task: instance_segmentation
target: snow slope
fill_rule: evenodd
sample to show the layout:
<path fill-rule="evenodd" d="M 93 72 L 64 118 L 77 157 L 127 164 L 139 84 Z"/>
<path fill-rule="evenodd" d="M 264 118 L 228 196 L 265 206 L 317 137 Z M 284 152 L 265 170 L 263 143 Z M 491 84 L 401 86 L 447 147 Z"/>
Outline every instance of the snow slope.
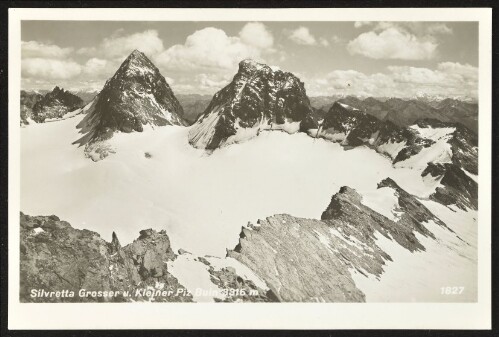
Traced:
<path fill-rule="evenodd" d="M 197 255 L 225 256 L 226 248 L 233 248 L 237 243 L 241 226 L 273 214 L 284 213 L 307 218 L 320 218 L 332 195 L 344 184 L 364 193 L 375 192 L 377 183 L 388 176 L 409 192 L 421 196 L 428 196 L 436 187 L 426 185 L 416 171 L 405 168 L 393 168 L 389 160 L 370 149 L 363 147 L 345 150 L 338 144 L 300 134 L 261 131 L 260 136 L 236 146 L 225 147 L 209 154 L 188 144 L 188 127 L 168 126 L 127 134 L 116 133 L 110 141 L 117 153 L 99 162 L 93 162 L 84 156 L 83 149 L 70 144 L 79 137 L 75 127 L 83 117 L 79 115 L 73 118 L 21 129 L 21 210 L 29 214 L 46 215 L 55 214 L 68 221 L 77 228 L 85 228 L 98 232 L 108 240 L 115 230 L 123 244 L 131 242 L 142 228 L 166 229 L 174 249 L 183 248 Z"/>

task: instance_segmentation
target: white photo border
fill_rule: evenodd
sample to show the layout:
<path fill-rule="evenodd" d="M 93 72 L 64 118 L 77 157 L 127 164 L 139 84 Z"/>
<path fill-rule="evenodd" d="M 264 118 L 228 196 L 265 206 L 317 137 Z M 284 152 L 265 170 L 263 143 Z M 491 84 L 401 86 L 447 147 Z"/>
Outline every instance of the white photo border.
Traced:
<path fill-rule="evenodd" d="M 279 9 L 205 8 L 188 9 L 96 8 L 10 8 L 9 13 L 8 79 L 9 97 L 9 176 L 8 293 L 8 329 L 15 329 L 267 329 L 491 329 L 491 243 L 492 75 L 492 10 L 488 8 L 411 8 L 403 9 L 381 8 L 346 8 L 342 9 L 320 8 Z M 132 21 L 440 21 L 479 21 L 479 180 L 478 255 L 478 301 L 474 303 L 265 303 L 84 303 L 77 304 L 69 303 L 46 304 L 36 303 L 19 303 L 19 280 L 20 142 L 19 120 L 21 77 L 21 24 L 22 20 Z"/>

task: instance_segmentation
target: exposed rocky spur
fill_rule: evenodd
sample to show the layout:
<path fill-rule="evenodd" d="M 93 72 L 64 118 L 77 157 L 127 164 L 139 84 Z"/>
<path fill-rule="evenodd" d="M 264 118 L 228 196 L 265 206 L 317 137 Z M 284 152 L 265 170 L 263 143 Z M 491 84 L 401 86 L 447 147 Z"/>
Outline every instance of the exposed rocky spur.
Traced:
<path fill-rule="evenodd" d="M 299 218 L 284 214 L 275 215 L 243 228 L 240 235 L 239 244 L 232 250 L 228 251 L 227 256 L 234 258 L 249 267 L 266 282 L 279 301 L 294 302 L 364 302 L 366 297 L 354 280 L 354 274 L 381 278 L 386 262 L 397 258 L 386 253 L 378 244 L 378 237 L 382 236 L 394 242 L 410 252 L 424 251 L 425 249 L 418 236 L 434 239 L 433 233 L 426 228 L 425 223 L 432 221 L 445 230 L 452 232 L 445 224 L 413 196 L 403 190 L 392 180 L 388 178 L 379 183 L 378 189 L 388 189 L 397 196 L 397 204 L 390 214 L 380 214 L 364 204 L 362 195 L 353 189 L 345 186 L 333 196 L 329 205 L 322 215 L 321 220 Z"/>

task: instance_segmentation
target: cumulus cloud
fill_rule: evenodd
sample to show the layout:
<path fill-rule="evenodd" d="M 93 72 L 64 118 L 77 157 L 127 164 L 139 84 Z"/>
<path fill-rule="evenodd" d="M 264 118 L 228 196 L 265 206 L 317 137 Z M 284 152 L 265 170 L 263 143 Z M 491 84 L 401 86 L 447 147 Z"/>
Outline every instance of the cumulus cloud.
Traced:
<path fill-rule="evenodd" d="M 352 54 L 357 54 L 376 59 L 426 60 L 434 58 L 437 53 L 438 41 L 437 36 L 451 34 L 453 30 L 443 23 L 399 22 L 355 22 L 355 28 L 370 27 L 371 30 L 363 33 L 348 43 L 347 50 Z"/>
<path fill-rule="evenodd" d="M 94 58 L 90 58 L 85 64 L 83 68 L 83 72 L 88 75 L 93 76 L 101 77 L 104 73 L 109 73 L 107 70 L 108 66 L 110 62 L 104 59 Z"/>
<path fill-rule="evenodd" d="M 81 74 L 82 70 L 81 65 L 69 58 L 75 49 L 68 47 L 61 47 L 54 44 L 46 43 L 35 41 L 21 41 L 21 70 L 23 78 L 30 78 L 39 82 L 50 80 L 64 80 L 72 78 Z"/>
<path fill-rule="evenodd" d="M 174 45 L 158 55 L 154 57 L 159 66 L 168 70 L 181 71 L 190 71 L 194 70 L 207 71 L 216 71 L 233 70 L 242 59 L 251 58 L 258 60 L 262 60 L 265 54 L 273 53 L 273 39 L 272 35 L 262 23 L 248 23 L 242 29 L 237 36 L 228 36 L 225 31 L 214 27 L 209 27 L 196 31 L 187 37 L 185 43 Z"/>
<path fill-rule="evenodd" d="M 436 69 L 405 66 L 388 66 L 386 72 L 367 74 L 353 70 L 336 70 L 329 73 L 323 78 L 310 79 L 306 81 L 307 91 L 313 95 L 330 95 L 337 94 L 385 97 L 412 97 L 421 93 L 451 97 L 465 96 L 475 98 L 477 97 L 478 81 L 478 68 L 470 65 L 450 62 L 442 62 L 437 65 Z"/>
<path fill-rule="evenodd" d="M 82 71 L 82 67 L 76 62 L 69 60 L 46 59 L 40 58 L 31 58 L 22 60 L 21 68 L 23 77 L 35 77 L 39 79 L 48 79 L 52 80 L 63 79 L 68 79 L 79 75 Z"/>
<path fill-rule="evenodd" d="M 58 59 L 67 57 L 73 52 L 74 48 L 63 48 L 53 44 L 46 44 L 41 42 L 33 41 L 21 41 L 21 54 L 22 58 L 47 58 Z"/>
<path fill-rule="evenodd" d="M 274 41 L 273 37 L 264 24 L 256 22 L 252 22 L 245 25 L 242 29 L 239 34 L 242 42 L 248 45 L 253 46 L 257 48 L 268 49 L 272 48 Z"/>
<path fill-rule="evenodd" d="M 328 40 L 324 38 L 320 38 L 319 40 L 319 44 L 325 47 L 328 47 L 330 44 Z"/>
<path fill-rule="evenodd" d="M 288 37 L 290 40 L 298 44 L 305 45 L 314 45 L 318 44 L 316 38 L 312 35 L 307 27 L 302 26 L 290 32 L 289 31 Z M 323 40 L 326 41 L 328 40 Z"/>
<path fill-rule="evenodd" d="M 360 28 L 364 26 L 369 26 L 373 24 L 373 22 L 371 21 L 357 21 L 354 23 L 354 27 L 356 28 Z"/>
<path fill-rule="evenodd" d="M 395 21 L 391 22 L 387 21 L 358 21 L 353 24 L 355 28 L 369 27 L 374 31 L 380 32 L 389 28 L 396 28 L 400 30 L 404 30 L 409 32 L 417 36 L 432 35 L 445 35 L 453 33 L 452 29 L 445 23 L 439 22 L 432 23 L 424 22 L 403 22 Z"/>
<path fill-rule="evenodd" d="M 207 73 L 201 73 L 191 76 L 182 76 L 180 77 L 172 83 L 169 82 L 175 92 L 175 93 L 186 94 L 196 93 L 203 94 L 212 94 L 217 91 L 229 84 L 232 79 L 232 75 L 227 74 Z"/>
<path fill-rule="evenodd" d="M 407 32 L 398 30 L 397 28 L 391 27 L 379 33 L 372 31 L 361 34 L 355 39 L 349 42 L 347 46 L 348 51 L 352 54 L 357 54 L 376 59 L 391 59 L 414 60 L 419 60 L 430 59 L 434 57 L 436 51 L 437 45 L 434 41 L 426 40 L 422 40 L 415 36 Z"/>
<path fill-rule="evenodd" d="M 81 48 L 76 52 L 79 54 L 93 56 L 99 56 L 107 58 L 114 58 L 121 59 L 127 56 L 135 49 L 137 49 L 149 56 L 157 54 L 164 50 L 163 41 L 159 38 L 157 30 L 148 30 L 128 35 L 123 35 L 123 30 L 118 30 L 112 35 L 101 42 L 98 47 L 87 47 Z"/>

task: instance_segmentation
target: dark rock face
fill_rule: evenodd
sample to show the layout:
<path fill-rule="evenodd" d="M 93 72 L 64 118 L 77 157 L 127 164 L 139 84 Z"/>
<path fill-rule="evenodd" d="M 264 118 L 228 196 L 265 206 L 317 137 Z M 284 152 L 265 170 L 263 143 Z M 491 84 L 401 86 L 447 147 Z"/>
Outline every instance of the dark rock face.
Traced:
<path fill-rule="evenodd" d="M 427 168 L 423 171 L 422 176 L 424 177 L 428 175 L 440 178 L 440 183 L 444 187 L 437 187 L 435 192 L 429 198 L 445 205 L 455 205 L 464 210 L 467 208 L 478 210 L 478 186 L 477 182 L 464 172 L 459 165 L 452 163 L 439 164 L 429 163 Z"/>
<path fill-rule="evenodd" d="M 212 150 L 222 145 L 232 136 L 236 135 L 238 129 L 243 128 L 274 129 L 288 122 L 295 122 L 302 123 L 313 111 L 305 91 L 303 83 L 293 74 L 278 70 L 274 71 L 271 67 L 249 60 L 244 60 L 239 65 L 239 70 L 230 84 L 215 94 L 210 104 L 194 125 L 189 134 L 189 141 L 194 147 Z"/>
<path fill-rule="evenodd" d="M 424 236 L 433 237 L 432 233 L 425 228 L 422 223 L 432 220 L 442 226 L 447 227 L 412 195 L 408 193 L 397 185 L 392 179 L 388 178 L 378 184 L 378 188 L 391 188 L 395 191 L 398 198 L 399 211 L 401 214 L 397 222 L 389 219 L 382 215 L 375 212 L 371 209 L 361 203 L 362 197 L 354 190 L 348 187 L 342 187 L 338 193 L 333 196 L 329 205 L 320 218 L 325 221 L 330 219 L 335 227 L 339 225 L 334 223 L 338 221 L 341 225 L 348 224 L 353 227 L 357 224 L 357 230 L 362 231 L 362 235 L 359 235 L 359 239 L 373 237 L 373 232 L 377 231 L 387 237 L 391 237 L 402 246 L 410 251 L 425 250 L 414 234 L 416 232 Z"/>
<path fill-rule="evenodd" d="M 54 119 L 61 118 L 66 114 L 82 107 L 83 103 L 82 99 L 68 91 L 66 91 L 56 86 L 52 91 L 48 93 L 40 99 L 33 105 L 31 118 L 37 123 L 41 123 L 48 119 Z"/>
<path fill-rule="evenodd" d="M 228 256 L 236 259 L 250 268 L 266 282 L 279 301 L 291 301 L 360 302 L 365 301 L 365 296 L 357 287 L 352 277 L 352 272 L 364 275 L 370 274 L 378 277 L 382 274 L 385 261 L 391 261 L 392 257 L 378 246 L 376 235 L 380 235 L 395 242 L 411 252 L 425 250 L 415 233 L 434 239 L 434 235 L 423 226 L 424 222 L 432 220 L 437 224 L 446 228 L 445 224 L 433 214 L 413 196 L 402 189 L 392 180 L 388 178 L 379 183 L 378 188 L 392 188 L 398 197 L 398 221 L 393 221 L 362 204 L 362 196 L 352 189 L 345 186 L 333 196 L 329 205 L 322 215 L 321 220 L 297 218 L 286 214 L 276 215 L 258 221 L 259 226 L 249 226 L 241 231 L 239 243 L 234 249 L 228 252 Z"/>
<path fill-rule="evenodd" d="M 448 116 L 452 121 L 457 122 L 465 126 L 476 134 L 478 134 L 478 104 L 476 103 L 464 102 L 459 100 L 453 99 L 448 98 L 441 101 L 436 104 L 436 108 L 444 115 Z"/>
<path fill-rule="evenodd" d="M 71 227 L 69 223 L 60 220 L 55 216 L 42 216 L 32 217 L 21 213 L 20 219 L 21 231 L 21 289 L 20 298 L 21 302 L 100 302 L 105 301 L 120 302 L 149 300 L 175 302 L 192 300 L 192 296 L 157 296 L 150 298 L 139 291 L 144 289 L 170 291 L 175 295 L 179 289 L 185 289 L 168 271 L 166 262 L 174 259 L 175 255 L 171 249 L 169 239 L 164 231 L 158 232 L 151 230 L 141 231 L 139 238 L 129 245 L 122 248 L 117 237 L 113 232 L 113 238 L 111 243 L 104 241 L 97 233 L 86 230 L 78 230 Z M 47 292 L 73 291 L 74 297 L 33 297 L 30 292 L 41 289 Z M 79 296 L 80 289 L 99 292 L 117 292 L 117 296 L 105 297 L 97 295 Z M 130 297 L 124 295 L 125 290 L 131 293 Z"/>
<path fill-rule="evenodd" d="M 336 101 L 324 117 L 324 119 L 316 135 L 317 136 L 336 141 L 340 141 L 343 146 L 354 147 L 364 145 L 370 146 L 380 153 L 385 154 L 391 157 L 394 163 L 405 160 L 415 154 L 419 153 L 423 148 L 431 146 L 434 142 L 432 140 L 419 137 L 416 132 L 408 128 L 401 128 L 388 121 L 382 121 L 377 118 L 358 109 Z M 383 149 L 383 145 L 402 143 L 404 144 L 396 152 L 387 152 Z"/>
<path fill-rule="evenodd" d="M 44 95 L 34 92 L 28 92 L 21 89 L 20 96 L 20 101 L 21 111 L 20 115 L 21 119 L 21 125 L 25 125 L 29 124 L 28 118 L 32 118 L 32 114 L 34 105 L 42 99 Z"/>
<path fill-rule="evenodd" d="M 394 164 L 405 161 L 418 154 L 423 150 L 436 146 L 433 157 L 428 156 L 424 159 L 428 162 L 422 162 L 422 176 L 425 177 L 429 174 L 433 177 L 441 180 L 442 187 L 438 187 L 432 198 L 446 205 L 456 204 L 460 208 L 466 207 L 477 209 L 478 201 L 477 184 L 465 171 L 474 175 L 478 175 L 478 141 L 475 133 L 459 123 L 443 122 L 436 119 L 423 119 L 416 121 L 412 127 L 401 128 L 388 121 L 382 121 L 362 111 L 337 101 L 325 116 L 321 125 L 315 134 L 309 132 L 310 136 L 321 137 L 338 142 L 345 147 L 368 146 L 380 153 L 389 156 Z M 442 148 L 437 147 L 437 141 L 446 143 L 449 148 L 449 162 L 441 163 Z M 439 130 L 450 130 L 448 135 L 440 136 L 425 136 L 425 133 L 433 133 L 437 134 Z"/>
<path fill-rule="evenodd" d="M 135 49 L 121 65 L 112 78 L 107 81 L 103 89 L 94 100 L 86 116 L 77 127 L 86 135 L 76 142 L 81 145 L 109 139 L 115 131 L 128 132 L 136 131 L 141 132 L 146 124 L 155 126 L 176 125 L 184 125 L 188 124 L 182 119 L 183 110 L 166 81 L 157 68 L 143 53 Z"/>

